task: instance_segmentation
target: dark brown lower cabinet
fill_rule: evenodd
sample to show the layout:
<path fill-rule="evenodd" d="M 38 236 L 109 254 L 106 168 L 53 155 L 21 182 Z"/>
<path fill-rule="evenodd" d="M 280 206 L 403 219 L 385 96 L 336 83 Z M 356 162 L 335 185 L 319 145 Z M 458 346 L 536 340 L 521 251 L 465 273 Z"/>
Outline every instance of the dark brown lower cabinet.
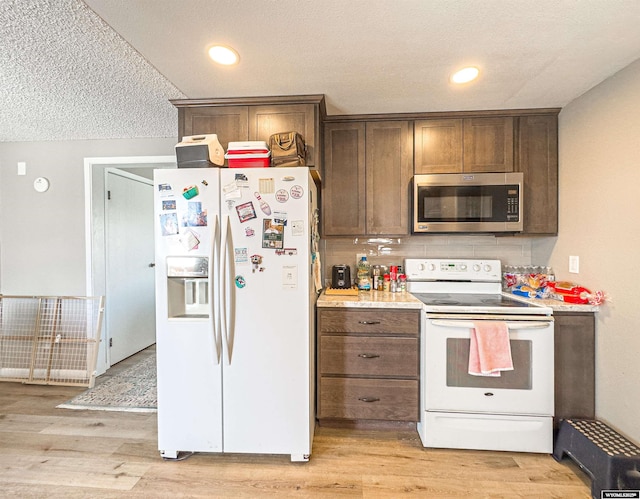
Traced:
<path fill-rule="evenodd" d="M 413 422 L 419 420 L 419 327 L 421 310 L 339 308 L 318 308 L 317 416 L 320 423 Z M 555 312 L 555 349 L 554 353 L 555 399 L 555 425 L 567 418 L 595 419 L 595 314 L 590 312 Z"/>
<path fill-rule="evenodd" d="M 557 426 L 561 419 L 575 418 L 595 419 L 595 313 L 569 312 L 554 312 L 555 324 L 555 425 Z"/>
<path fill-rule="evenodd" d="M 321 424 L 399 423 L 417 421 L 419 417 L 419 342 L 420 310 L 323 308 L 318 310 L 318 418 Z"/>

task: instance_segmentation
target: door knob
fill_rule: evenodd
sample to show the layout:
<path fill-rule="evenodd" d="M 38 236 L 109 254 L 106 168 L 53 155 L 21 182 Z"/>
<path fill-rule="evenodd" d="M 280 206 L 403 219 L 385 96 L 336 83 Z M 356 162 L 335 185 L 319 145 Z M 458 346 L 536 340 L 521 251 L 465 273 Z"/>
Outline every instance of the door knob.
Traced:
<path fill-rule="evenodd" d="M 155 264 L 156 263 L 152 262 L 148 264 L 148 267 L 153 268 L 155 267 Z"/>

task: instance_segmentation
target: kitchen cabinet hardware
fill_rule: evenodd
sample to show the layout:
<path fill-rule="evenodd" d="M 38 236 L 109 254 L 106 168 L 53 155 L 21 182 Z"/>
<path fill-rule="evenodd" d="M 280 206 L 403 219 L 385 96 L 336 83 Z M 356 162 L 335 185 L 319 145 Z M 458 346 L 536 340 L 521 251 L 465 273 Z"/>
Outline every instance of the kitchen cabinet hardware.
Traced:
<path fill-rule="evenodd" d="M 388 309 L 318 308 L 317 415 L 320 424 L 369 425 L 379 425 L 416 422 L 419 415 L 419 338 L 421 310 Z"/>

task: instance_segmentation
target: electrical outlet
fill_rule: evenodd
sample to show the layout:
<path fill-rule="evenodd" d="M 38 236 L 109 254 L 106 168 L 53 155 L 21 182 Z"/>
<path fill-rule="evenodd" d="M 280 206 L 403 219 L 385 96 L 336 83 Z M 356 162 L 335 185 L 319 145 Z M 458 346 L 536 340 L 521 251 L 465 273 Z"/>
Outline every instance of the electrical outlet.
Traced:
<path fill-rule="evenodd" d="M 26 162 L 18 162 L 17 165 L 17 174 L 21 176 L 26 175 Z"/>
<path fill-rule="evenodd" d="M 569 256 L 569 272 L 572 273 L 579 273 L 579 256 Z"/>

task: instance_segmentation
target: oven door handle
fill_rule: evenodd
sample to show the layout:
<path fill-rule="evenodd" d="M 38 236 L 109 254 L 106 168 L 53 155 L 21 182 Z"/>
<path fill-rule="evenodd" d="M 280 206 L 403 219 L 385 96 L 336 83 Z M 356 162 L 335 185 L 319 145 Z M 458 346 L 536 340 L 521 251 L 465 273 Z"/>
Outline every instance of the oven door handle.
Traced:
<path fill-rule="evenodd" d="M 535 329 L 539 329 L 546 328 L 553 323 L 550 321 L 506 321 L 507 327 L 512 330 Z M 430 324 L 445 327 L 451 327 L 474 328 L 474 322 L 467 320 L 447 320 L 433 319 Z"/>

